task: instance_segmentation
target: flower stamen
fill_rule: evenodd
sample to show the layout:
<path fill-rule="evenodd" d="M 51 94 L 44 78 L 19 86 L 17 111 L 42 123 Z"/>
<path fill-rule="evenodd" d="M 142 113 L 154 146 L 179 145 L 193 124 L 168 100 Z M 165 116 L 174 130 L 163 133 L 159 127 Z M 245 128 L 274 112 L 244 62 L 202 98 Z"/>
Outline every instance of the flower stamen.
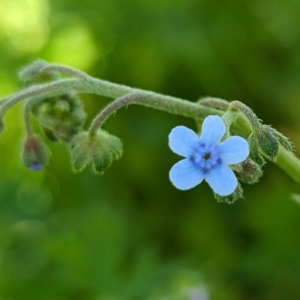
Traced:
<path fill-rule="evenodd" d="M 209 160 L 211 157 L 211 153 L 204 153 L 206 154 L 202 157 L 206 160 Z"/>

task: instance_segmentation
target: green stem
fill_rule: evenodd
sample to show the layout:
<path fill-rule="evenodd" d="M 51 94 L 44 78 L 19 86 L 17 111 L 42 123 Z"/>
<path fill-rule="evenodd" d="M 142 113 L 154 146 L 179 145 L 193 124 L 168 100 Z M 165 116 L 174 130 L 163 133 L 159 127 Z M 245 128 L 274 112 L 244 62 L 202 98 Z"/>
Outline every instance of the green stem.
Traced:
<path fill-rule="evenodd" d="M 243 103 L 239 101 L 232 101 L 230 104 L 230 108 L 236 110 L 237 110 L 244 114 L 244 115 L 252 125 L 252 129 L 255 130 L 261 127 L 261 125 L 260 121 L 252 110 L 253 109 L 251 109 Z"/>
<path fill-rule="evenodd" d="M 33 130 L 31 122 L 31 112 L 32 106 L 30 101 L 29 101 L 25 104 L 23 112 L 25 128 L 27 136 L 32 136 L 33 134 Z"/>
<path fill-rule="evenodd" d="M 202 98 L 197 102 L 199 103 L 206 106 L 212 107 L 223 110 L 225 111 L 229 109 L 230 103 L 230 102 L 224 100 L 219 98 L 209 97 L 204 97 L 206 98 Z"/>
<path fill-rule="evenodd" d="M 78 78 L 88 80 L 90 80 L 94 78 L 84 72 L 77 69 L 71 68 L 72 67 L 56 64 L 48 64 L 39 71 L 39 73 L 51 73 L 56 72 L 64 74 Z"/>
<path fill-rule="evenodd" d="M 209 115 L 222 115 L 224 111 L 189 101 L 155 93 L 108 82 L 103 80 L 93 78 L 87 75 L 76 79 L 63 79 L 48 83 L 29 87 L 11 96 L 2 99 L 2 105 L 0 105 L 0 119 L 14 105 L 24 100 L 32 99 L 32 104 L 37 103 L 43 99 L 60 95 L 72 91 L 78 93 L 91 93 L 115 99 L 129 94 L 136 93 L 142 95 L 143 101 L 136 101 L 135 103 L 174 114 L 199 119 L 203 119 Z M 278 165 L 295 180 L 300 182 L 300 162 L 298 158 L 284 148 L 280 147 L 278 156 L 275 162 Z M 238 133 L 246 137 L 248 136 L 250 131 L 249 122 L 241 117 L 236 123 L 233 129 Z M 58 65 L 56 70 L 67 71 L 64 67 Z M 247 111 L 248 117 L 254 117 L 250 111 Z M 75 75 L 69 70 L 69 75 Z M 256 119 L 251 121 L 257 123 Z"/>
<path fill-rule="evenodd" d="M 132 93 L 123 96 L 117 99 L 106 106 L 96 117 L 93 121 L 90 127 L 89 131 L 89 135 L 91 136 L 95 135 L 97 131 L 107 119 L 119 109 L 124 106 L 135 103 L 136 104 L 145 100 L 145 94 L 143 93 Z"/>
<path fill-rule="evenodd" d="M 78 93 L 90 93 L 113 98 L 118 98 L 130 93 L 139 93 L 145 95 L 147 100 L 142 103 L 145 106 L 175 114 L 193 118 L 198 118 L 203 119 L 205 116 L 213 114 L 222 115 L 222 111 L 185 100 L 152 92 L 146 91 L 112 83 L 102 80 L 92 78 L 88 80 L 72 79 L 63 79 L 48 83 L 32 86 L 21 91 L 13 95 L 3 99 L 4 103 L 0 108 L 0 116 L 3 116 L 11 107 L 20 102 L 32 98 L 36 99 L 32 102 L 37 103 L 44 99 L 60 95 L 72 91 Z"/>
<path fill-rule="evenodd" d="M 296 181 L 300 183 L 300 162 L 299 158 L 295 156 L 292 152 L 288 151 L 287 149 L 280 145 L 279 152 L 279 153 L 275 161 L 276 164 L 283 170 L 292 178 Z"/>

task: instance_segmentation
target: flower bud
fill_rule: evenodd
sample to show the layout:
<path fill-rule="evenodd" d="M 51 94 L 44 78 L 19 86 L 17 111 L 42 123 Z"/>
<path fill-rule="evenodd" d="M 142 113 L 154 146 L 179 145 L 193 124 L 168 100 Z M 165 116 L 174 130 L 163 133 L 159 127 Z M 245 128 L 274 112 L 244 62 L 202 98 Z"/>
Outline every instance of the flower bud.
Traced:
<path fill-rule="evenodd" d="M 22 69 L 19 73 L 19 78 L 23 81 L 29 84 L 35 83 L 42 83 L 50 80 L 54 80 L 59 78 L 59 76 L 57 72 L 52 72 L 54 71 L 48 72 L 43 72 L 45 67 L 49 64 L 45 61 L 40 59 L 35 61 L 31 64 Z"/>
<path fill-rule="evenodd" d="M 119 138 L 111 135 L 104 131 L 99 130 L 96 135 L 91 135 L 87 132 L 82 132 L 75 136 L 71 143 L 71 162 L 73 166 L 73 171 L 78 172 L 85 168 L 88 164 L 92 164 L 95 172 L 102 174 L 111 164 L 115 160 L 119 159 L 122 154 L 122 144 Z"/>
<path fill-rule="evenodd" d="M 292 151 L 293 149 L 292 145 L 289 141 L 287 137 L 280 133 L 275 129 L 270 126 L 266 125 L 260 125 L 254 129 L 250 136 L 249 135 L 248 141 L 250 149 L 250 157 L 257 163 L 261 166 L 265 164 L 265 159 L 271 160 L 271 161 L 275 159 L 278 155 L 279 149 L 280 144 L 285 147 L 288 151 Z"/>
<path fill-rule="evenodd" d="M 272 160 L 277 156 L 279 149 L 279 142 L 271 127 L 266 125 L 262 125 L 260 129 L 257 131 L 256 136 L 257 141 L 258 145 L 260 148 L 262 153 L 267 159 Z"/>
<path fill-rule="evenodd" d="M 63 95 L 56 97 L 46 99 L 34 106 L 33 111 L 37 119 L 46 132 L 45 133 L 48 137 L 51 132 L 50 138 L 52 141 L 56 139 L 61 141 L 70 142 L 75 135 L 79 132 L 86 119 L 86 115 L 81 102 L 79 98 L 74 94 L 63 94 Z"/>
<path fill-rule="evenodd" d="M 53 112 L 53 108 L 51 104 L 45 101 L 43 101 L 39 106 L 39 113 L 42 115 L 51 115 Z"/>
<path fill-rule="evenodd" d="M 271 127 L 270 127 L 273 133 L 277 139 L 280 143 L 281 144 L 289 151 L 293 151 L 293 147 L 292 144 L 287 137 L 286 137 L 275 129 Z"/>
<path fill-rule="evenodd" d="M 46 147 L 39 137 L 35 136 L 29 136 L 25 141 L 23 147 L 22 158 L 25 165 L 29 168 L 34 171 L 43 169 L 48 163 L 50 151 Z"/>
<path fill-rule="evenodd" d="M 56 102 L 54 106 L 54 110 L 57 115 L 62 115 L 66 114 L 65 115 L 69 113 L 70 109 L 70 104 L 65 100 L 60 100 Z"/>
<path fill-rule="evenodd" d="M 249 137 L 248 139 L 248 143 L 250 151 L 250 158 L 259 165 L 262 166 L 266 163 L 266 161 L 263 155 L 260 150 L 255 134 L 252 133 Z"/>
<path fill-rule="evenodd" d="M 263 172 L 259 164 L 255 163 L 253 160 L 248 157 L 246 160 L 239 164 L 238 165 L 237 176 L 240 181 L 250 184 L 252 184 L 258 181 L 259 179 L 263 174 Z"/>

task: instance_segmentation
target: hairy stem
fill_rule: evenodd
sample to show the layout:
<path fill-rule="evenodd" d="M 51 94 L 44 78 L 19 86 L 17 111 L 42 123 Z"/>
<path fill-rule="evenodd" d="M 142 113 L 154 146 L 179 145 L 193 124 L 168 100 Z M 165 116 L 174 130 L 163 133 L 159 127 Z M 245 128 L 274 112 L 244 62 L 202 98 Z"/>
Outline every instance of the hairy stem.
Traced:
<path fill-rule="evenodd" d="M 189 101 L 155 93 L 108 82 L 103 80 L 93 78 L 82 72 L 74 70 L 70 68 L 58 65 L 51 65 L 47 68 L 70 75 L 75 76 L 80 78 L 62 79 L 52 82 L 29 87 L 13 95 L 4 98 L 0 104 L 0 118 L 4 116 L 8 109 L 20 102 L 26 100 L 31 99 L 32 105 L 46 98 L 57 96 L 72 91 L 78 93 L 88 93 L 95 94 L 115 99 L 130 94 L 132 95 L 137 94 L 143 100 L 130 102 L 165 111 L 174 114 L 199 119 L 203 119 L 209 115 L 223 115 L 224 111 L 198 103 L 194 103 Z M 300 182 L 300 160 L 292 153 L 288 151 L 284 148 L 280 146 L 278 155 L 275 162 L 279 166 L 296 181 Z M 259 121 L 251 110 L 247 109 L 241 104 L 235 102 L 236 107 L 233 108 L 243 111 L 247 118 L 239 118 L 233 128 L 236 133 L 247 137 L 251 131 L 249 121 L 255 125 L 259 125 Z M 125 99 L 123 104 L 118 102 L 111 105 L 117 105 L 106 109 L 107 116 L 103 116 L 91 127 L 92 131 L 98 126 L 102 124 L 111 113 L 123 105 L 127 105 Z"/>
<path fill-rule="evenodd" d="M 199 103 L 206 106 L 212 107 L 223 110 L 225 111 L 229 109 L 230 104 L 229 102 L 219 98 L 209 97 L 204 97 L 206 98 L 202 98 L 197 102 Z"/>
<path fill-rule="evenodd" d="M 33 134 L 33 130 L 30 117 L 31 117 L 31 112 L 32 106 L 29 100 L 25 105 L 24 108 L 23 112 L 25 128 L 27 136 L 32 136 Z"/>
<path fill-rule="evenodd" d="M 72 91 L 78 93 L 90 93 L 113 98 L 118 98 L 130 93 L 141 93 L 146 96 L 147 101 L 140 103 L 146 106 L 160 110 L 166 111 L 170 113 L 193 118 L 198 118 L 203 119 L 205 116 L 213 114 L 222 115 L 222 111 L 185 100 L 152 92 L 146 91 L 112 83 L 102 80 L 92 78 L 88 80 L 74 79 L 63 79 L 44 84 L 41 84 L 29 87 L 11 96 L 1 99 L 5 101 L 1 107 L 0 105 L 0 116 L 3 116 L 11 107 L 20 102 L 34 97 L 34 104 L 44 99 L 60 95 Z"/>
<path fill-rule="evenodd" d="M 92 77 L 84 72 L 70 67 L 58 64 L 48 64 L 39 71 L 42 73 L 49 73 L 56 72 L 64 74 L 77 78 L 89 80 L 93 78 Z"/>
<path fill-rule="evenodd" d="M 110 116 L 123 106 L 126 106 L 130 104 L 142 102 L 145 98 L 145 94 L 143 93 L 130 93 L 119 98 L 107 105 L 96 117 L 93 121 L 91 125 L 89 130 L 89 134 L 90 136 L 95 135 L 97 131 L 108 118 Z"/>
<path fill-rule="evenodd" d="M 252 129 L 254 130 L 261 127 L 261 124 L 259 120 L 253 111 L 247 106 L 243 103 L 239 101 L 232 101 L 230 104 L 230 108 L 237 110 L 244 114 L 244 115 L 252 125 Z"/>
<path fill-rule="evenodd" d="M 287 149 L 280 145 L 279 152 L 279 153 L 275 161 L 276 164 L 283 170 L 292 178 L 296 181 L 300 183 L 300 162 L 299 158 L 295 156 L 292 152 L 288 151 Z"/>

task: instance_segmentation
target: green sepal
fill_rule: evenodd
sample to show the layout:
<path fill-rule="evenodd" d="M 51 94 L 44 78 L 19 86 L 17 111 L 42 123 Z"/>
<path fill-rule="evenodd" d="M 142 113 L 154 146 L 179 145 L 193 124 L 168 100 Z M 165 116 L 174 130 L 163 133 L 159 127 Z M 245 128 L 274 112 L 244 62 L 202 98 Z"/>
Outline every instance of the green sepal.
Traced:
<path fill-rule="evenodd" d="M 250 151 L 250 155 L 249 155 L 251 159 L 259 165 L 262 166 L 266 163 L 266 161 L 259 148 L 259 147 L 255 134 L 252 133 L 249 137 L 248 139 L 248 143 Z"/>
<path fill-rule="evenodd" d="M 241 198 L 243 198 L 243 190 L 239 182 L 236 188 L 233 193 L 227 196 L 221 196 L 217 194 L 214 193 L 214 197 L 216 198 L 218 202 L 222 203 L 233 204 L 233 203 Z"/>
<path fill-rule="evenodd" d="M 281 143 L 287 150 L 292 151 L 292 145 L 286 137 L 270 126 L 266 125 L 262 125 L 258 127 L 260 128 L 255 128 L 251 134 L 248 139 L 250 150 L 250 157 L 257 163 L 261 166 L 265 164 L 265 159 L 273 161 L 277 156 L 279 152 L 279 147 Z"/>
<path fill-rule="evenodd" d="M 274 132 L 273 128 L 267 125 L 262 125 L 260 129 L 258 130 L 257 131 L 255 137 L 256 135 L 257 142 L 260 148 L 261 152 L 263 156 L 270 160 L 274 160 L 278 154 L 279 150 L 279 142 Z"/>
<path fill-rule="evenodd" d="M 70 144 L 71 148 L 71 161 L 73 168 L 74 172 L 79 172 L 83 170 L 87 165 L 92 164 L 93 168 L 96 173 L 103 174 L 106 169 L 110 166 L 113 161 L 119 159 L 122 155 L 122 144 L 119 138 L 109 134 L 105 131 L 99 130 L 96 135 L 91 135 L 87 132 L 82 132 L 77 135 L 73 139 Z"/>
<path fill-rule="evenodd" d="M 287 137 L 282 134 L 275 129 L 271 127 L 270 126 L 272 133 L 273 131 L 273 134 L 277 139 L 287 150 L 292 152 L 293 150 L 293 146 L 292 144 Z"/>

